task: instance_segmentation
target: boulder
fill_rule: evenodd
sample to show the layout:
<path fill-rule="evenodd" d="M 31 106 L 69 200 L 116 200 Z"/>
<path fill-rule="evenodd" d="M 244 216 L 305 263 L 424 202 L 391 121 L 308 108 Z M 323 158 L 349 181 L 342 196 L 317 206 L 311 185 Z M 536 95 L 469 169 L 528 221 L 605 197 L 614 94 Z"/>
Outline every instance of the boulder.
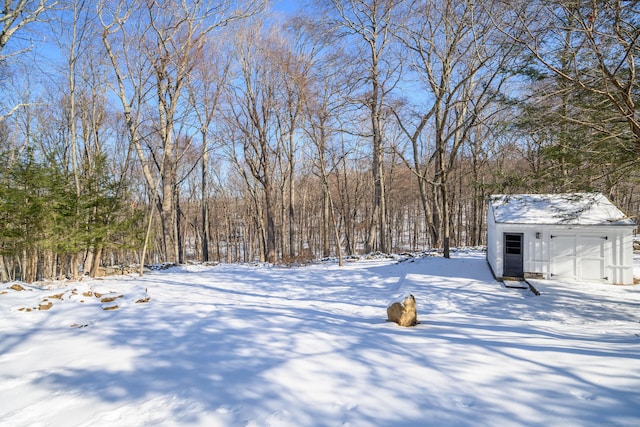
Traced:
<path fill-rule="evenodd" d="M 387 308 L 388 321 L 394 322 L 401 326 L 407 327 L 408 326 L 415 326 L 418 322 L 417 317 L 416 302 L 413 295 L 409 294 L 404 296 L 390 304 Z"/>

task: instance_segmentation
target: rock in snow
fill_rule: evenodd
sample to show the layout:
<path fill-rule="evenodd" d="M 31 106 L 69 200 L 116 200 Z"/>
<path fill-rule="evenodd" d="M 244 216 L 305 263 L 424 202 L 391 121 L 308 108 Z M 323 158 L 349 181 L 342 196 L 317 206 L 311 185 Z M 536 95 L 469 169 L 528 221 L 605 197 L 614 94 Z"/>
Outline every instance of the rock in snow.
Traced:
<path fill-rule="evenodd" d="M 413 294 L 403 296 L 401 299 L 390 304 L 387 308 L 388 321 L 394 322 L 401 326 L 407 327 L 408 326 L 414 326 L 418 323 L 417 318 L 416 302 Z"/>

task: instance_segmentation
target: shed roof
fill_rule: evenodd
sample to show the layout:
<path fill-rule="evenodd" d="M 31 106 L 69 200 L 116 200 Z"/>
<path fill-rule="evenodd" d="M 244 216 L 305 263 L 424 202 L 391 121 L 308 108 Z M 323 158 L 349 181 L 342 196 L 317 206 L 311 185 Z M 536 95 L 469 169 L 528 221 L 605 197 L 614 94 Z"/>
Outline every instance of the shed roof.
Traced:
<path fill-rule="evenodd" d="M 634 226 L 635 222 L 629 218 L 613 204 L 602 193 L 567 193 L 563 194 L 534 194 L 494 195 L 490 196 L 489 202 L 496 223 L 523 224 L 568 225 L 617 225 Z"/>

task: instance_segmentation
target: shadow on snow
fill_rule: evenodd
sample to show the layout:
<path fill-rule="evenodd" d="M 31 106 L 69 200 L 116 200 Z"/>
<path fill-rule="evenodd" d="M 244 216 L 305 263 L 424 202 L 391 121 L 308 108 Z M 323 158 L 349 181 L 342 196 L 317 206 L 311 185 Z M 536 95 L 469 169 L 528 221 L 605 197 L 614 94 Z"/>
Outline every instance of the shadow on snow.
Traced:
<path fill-rule="evenodd" d="M 121 311 L 94 328 L 116 353 L 123 348 L 136 350 L 132 368 L 106 367 L 101 371 L 73 368 L 39 379 L 39 385 L 57 389 L 64 387 L 112 403 L 141 402 L 160 395 L 175 399 L 172 409 L 174 418 L 186 424 L 197 423 L 202 413 L 222 413 L 235 424 L 267 419 L 282 410 L 298 425 L 327 426 L 342 424 L 411 426 L 426 422 L 431 424 L 474 425 L 497 422 L 509 424 L 543 425 L 565 419 L 575 424 L 616 424 L 621 414 L 630 417 L 640 398 L 639 390 L 619 390 L 593 381 L 567 360 L 588 360 L 595 357 L 613 358 L 615 364 L 626 364 L 639 357 L 637 342 L 625 350 L 614 338 L 608 351 L 606 345 L 592 346 L 593 335 L 569 332 L 569 337 L 551 323 L 546 329 L 543 322 L 556 320 L 552 313 L 560 313 L 568 298 L 581 298 L 576 317 L 596 316 L 599 321 L 626 319 L 635 306 L 624 307 L 620 312 L 602 312 L 601 304 L 576 291 L 567 293 L 556 303 L 552 295 L 529 299 L 521 291 L 506 290 L 493 281 L 483 257 L 452 261 L 436 258 L 396 264 L 373 263 L 342 270 L 332 266 L 295 269 L 222 266 L 190 274 L 167 271 L 139 279 L 150 291 L 152 302 Z M 412 291 L 418 300 L 420 326 L 402 329 L 385 321 L 385 306 L 394 293 Z M 203 411 L 191 413 L 187 406 L 195 401 Z M 493 364 L 505 364 L 504 372 Z"/>

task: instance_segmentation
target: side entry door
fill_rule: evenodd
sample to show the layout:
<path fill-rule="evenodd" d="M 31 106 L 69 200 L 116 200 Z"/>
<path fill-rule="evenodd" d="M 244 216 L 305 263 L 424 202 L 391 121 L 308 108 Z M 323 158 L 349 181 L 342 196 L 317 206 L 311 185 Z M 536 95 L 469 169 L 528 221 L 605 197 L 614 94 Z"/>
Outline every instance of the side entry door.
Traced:
<path fill-rule="evenodd" d="M 508 277 L 515 277 L 520 278 L 524 277 L 523 264 L 523 233 L 504 233 L 504 261 L 503 276 Z"/>

